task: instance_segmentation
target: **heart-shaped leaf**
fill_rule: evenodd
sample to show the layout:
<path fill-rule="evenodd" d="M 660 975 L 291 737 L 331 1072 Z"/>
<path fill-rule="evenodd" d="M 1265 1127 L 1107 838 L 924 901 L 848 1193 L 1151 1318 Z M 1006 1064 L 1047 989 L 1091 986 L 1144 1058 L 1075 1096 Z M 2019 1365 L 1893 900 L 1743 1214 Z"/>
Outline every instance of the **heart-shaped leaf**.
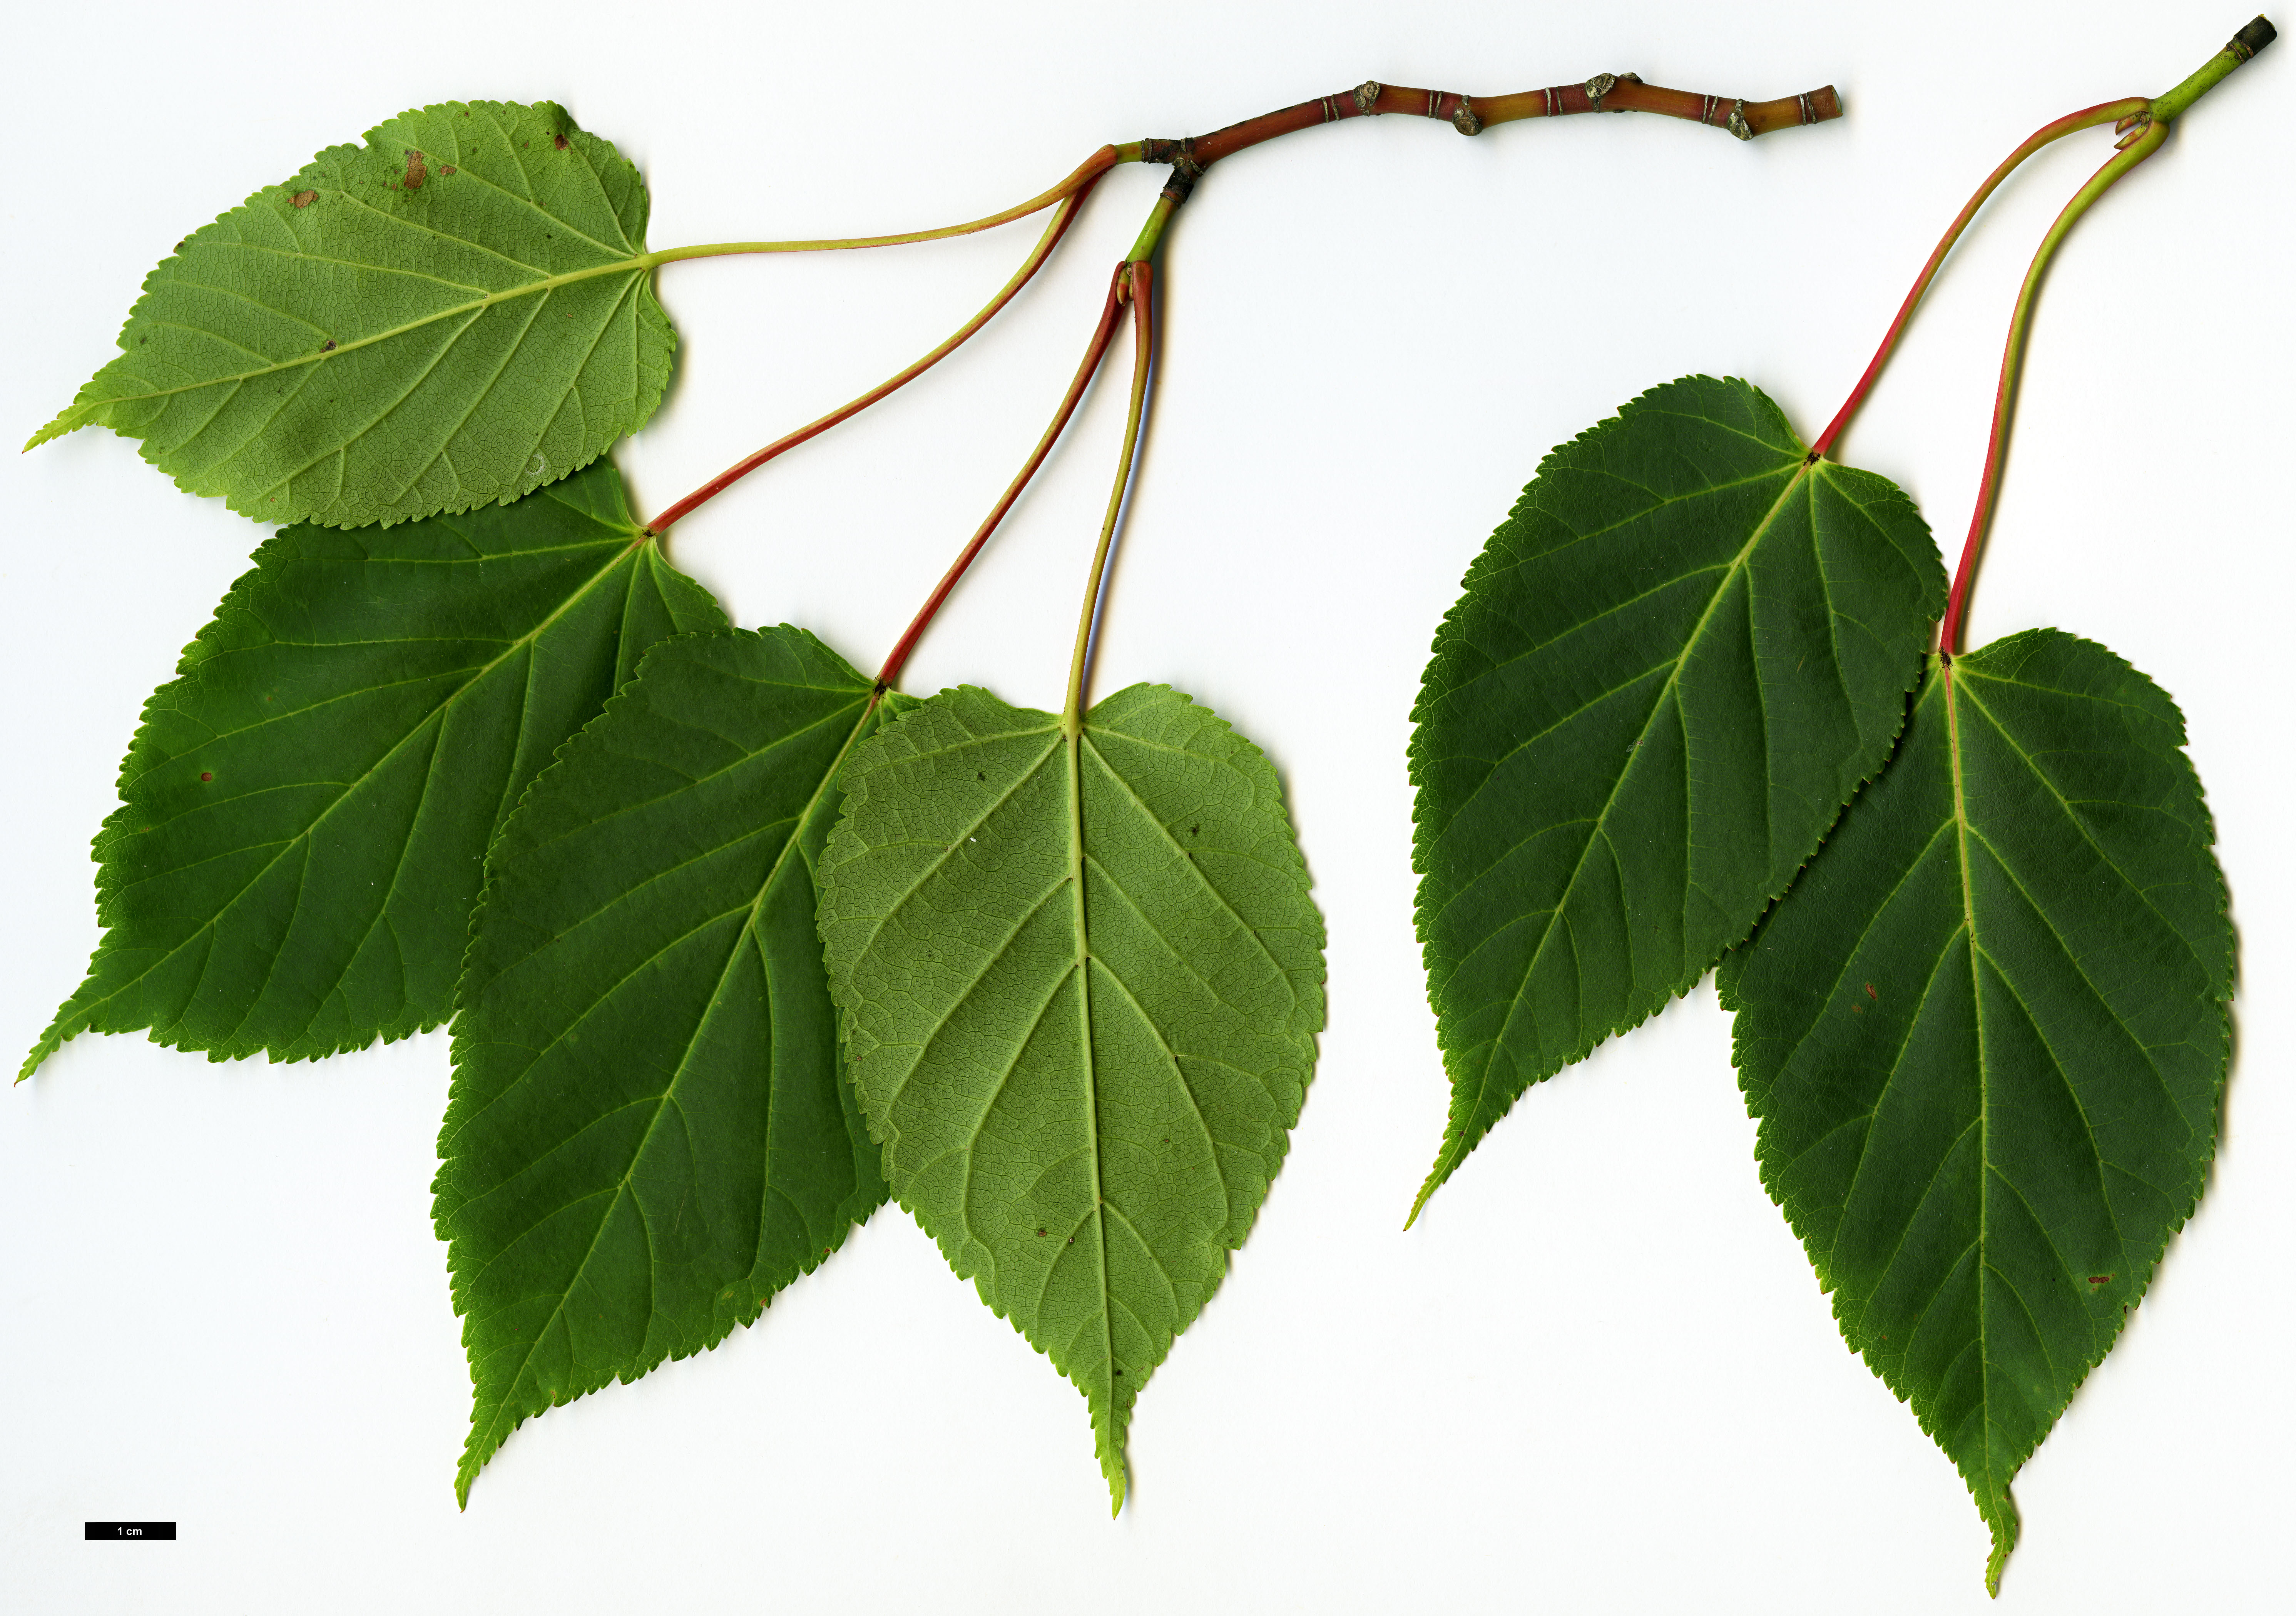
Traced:
<path fill-rule="evenodd" d="M 1453 1100 L 1444 1143 L 1412 1215 L 1521 1093 L 1687 990 L 1791 881 L 1850 795 L 1887 758 L 1945 592 L 1942 567 L 1924 522 L 1893 484 L 1811 455 L 1775 405 L 1748 382 L 1693 376 L 1654 390 L 1553 454 L 1472 567 L 1438 636 L 1414 718 L 1418 923 Z"/>
<path fill-rule="evenodd" d="M 652 291 L 644 236 L 649 199 L 636 168 L 554 105 L 473 102 L 413 110 L 368 132 L 365 146 L 333 146 L 283 185 L 268 186 L 186 239 L 151 273 L 118 340 L 121 350 L 26 447 L 95 422 L 142 440 L 141 453 L 189 491 L 224 496 L 232 509 L 263 520 L 347 526 L 405 521 L 512 499 L 582 467 L 651 416 L 666 387 L 676 336 Z"/>
<path fill-rule="evenodd" d="M 943 693 L 857 748 L 847 770 L 848 802 L 822 865 L 821 929 L 854 1079 L 895 1195 L 937 1241 L 954 1268 L 1085 1393 L 1113 1506 L 1122 1505 L 1125 1434 L 1138 1390 L 1222 1280 L 1281 1163 L 1312 1069 L 1324 1018 L 1322 928 L 1271 766 L 1222 720 L 1166 686 L 1135 685 L 1098 704 L 1070 734 L 1055 715 L 1016 709 L 974 687 Z"/>
<path fill-rule="evenodd" d="M 434 1213 L 448 1254 L 474 1388 L 473 1423 L 456 1482 L 460 1498 L 501 1441 L 529 1415 L 714 1345 L 832 1251 L 886 1195 L 877 1161 L 839 1070 L 835 1022 L 816 929 L 814 868 L 839 805 L 838 767 L 882 712 L 871 683 L 810 635 L 786 628 L 685 636 L 657 645 L 630 684 L 537 780 L 496 841 L 461 991 Z"/>
<path fill-rule="evenodd" d="M 521 790 L 631 673 L 645 648 L 669 635 L 725 622 L 709 592 L 672 568 L 628 513 L 618 473 L 605 463 L 514 504 L 357 534 L 302 524 L 275 535 L 184 654 L 179 677 L 153 693 L 120 773 L 121 804 L 94 841 L 102 938 L 84 981 L 24 1062 L 23 1076 L 78 1031 L 149 1029 L 156 1041 L 225 1059 L 266 1051 L 281 1061 L 315 1057 L 435 1027 L 447 1016 L 487 848 Z"/>
<path fill-rule="evenodd" d="M 1995 1589 L 2019 1526 L 2008 1484 L 2112 1341 L 2199 1194 L 2210 1160 L 2227 1057 L 2233 944 L 2211 828 L 2173 701 L 2103 646 L 2044 629 L 1931 664 L 1895 759 L 1857 800 L 1807 873 L 1718 974 L 1767 1186 L 1804 1243 L 1844 1334 L 1960 1469 L 1993 1536 L 1988 1585 Z"/>

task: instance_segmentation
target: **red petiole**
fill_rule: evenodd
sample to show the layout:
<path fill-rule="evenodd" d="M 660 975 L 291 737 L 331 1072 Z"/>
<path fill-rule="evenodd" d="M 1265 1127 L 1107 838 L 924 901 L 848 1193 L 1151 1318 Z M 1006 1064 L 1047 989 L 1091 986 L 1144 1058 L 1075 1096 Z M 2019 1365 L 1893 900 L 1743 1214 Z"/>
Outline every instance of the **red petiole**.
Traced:
<path fill-rule="evenodd" d="M 1925 264 L 1868 366 L 1841 408 L 1811 448 L 1811 460 L 1827 454 L 1863 403 L 1946 256 L 1979 209 L 2010 172 L 2043 146 L 2078 130 L 2112 121 L 2121 135 L 2113 155 L 2084 185 L 2056 218 L 2034 256 L 2015 305 L 2005 348 L 1980 490 L 1939 628 L 1939 650 L 1948 661 L 1959 644 L 1964 613 L 1982 544 L 1999 493 L 2019 372 L 2038 290 L 2046 267 L 2075 221 L 2110 187 L 2161 147 L 2171 123 L 2197 99 L 2277 37 L 2273 26 L 2260 15 L 2190 78 L 2160 98 L 2129 98 L 2086 109 L 2046 126 L 2017 148 L 1986 180 L 1956 217 Z"/>
<path fill-rule="evenodd" d="M 1100 176 L 1095 172 L 1061 200 L 1052 220 L 1022 267 L 990 302 L 949 338 L 912 365 L 833 411 L 754 452 L 671 505 L 647 524 L 647 532 L 658 536 L 668 531 L 674 523 L 764 464 L 865 409 L 931 368 L 975 334 L 1035 277 L 1065 233 Z"/>
<path fill-rule="evenodd" d="M 885 660 L 875 682 L 880 693 L 891 685 L 930 623 L 1042 464 L 1076 409 L 1088 384 L 1102 365 L 1114 333 L 1121 307 L 1120 291 L 1127 267 L 1119 265 L 1112 277 L 1097 326 L 1068 390 L 1031 455 L 943 576 Z"/>

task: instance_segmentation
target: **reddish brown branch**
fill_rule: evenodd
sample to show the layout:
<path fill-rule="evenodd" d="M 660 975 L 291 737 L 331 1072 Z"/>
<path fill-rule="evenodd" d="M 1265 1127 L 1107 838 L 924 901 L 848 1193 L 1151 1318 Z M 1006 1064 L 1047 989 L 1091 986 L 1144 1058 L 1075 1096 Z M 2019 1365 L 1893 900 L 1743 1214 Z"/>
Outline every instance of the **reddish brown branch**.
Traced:
<path fill-rule="evenodd" d="M 1359 117 L 1387 114 L 1418 116 L 1446 121 L 1469 135 L 1502 122 L 1595 111 L 1646 111 L 1723 127 L 1746 139 L 1780 128 L 1826 121 L 1842 116 L 1839 97 L 1831 85 L 1797 96 L 1757 103 L 1645 85 L 1634 77 L 1601 74 L 1585 83 L 1488 97 L 1370 83 L 1246 120 L 1189 140 L 1143 140 L 1136 148 L 1141 160 L 1173 163 L 1187 175 L 1253 144 L 1318 125 Z"/>
<path fill-rule="evenodd" d="M 1802 95 L 1755 103 L 1645 85 L 1636 77 L 1604 74 L 1586 82 L 1508 95 L 1480 97 L 1371 83 L 1238 123 L 1196 139 L 1146 139 L 1124 147 L 1104 147 L 1051 191 L 1000 214 L 950 229 L 856 241 L 771 244 L 773 249 L 870 246 L 931 239 L 988 227 L 1059 201 L 1062 209 L 1024 267 L 989 306 L 932 353 L 871 391 L 746 457 L 656 517 L 647 529 L 656 535 L 757 468 L 869 406 L 936 364 L 987 323 L 1040 268 L 1097 180 L 1116 162 L 1136 160 L 1174 165 L 1157 218 L 1132 257 L 1144 259 L 1160 232 L 1160 220 L 1186 198 L 1196 179 L 1212 162 L 1251 145 L 1323 123 L 1384 113 L 1441 119 L 1469 135 L 1496 123 L 1590 111 L 1650 111 L 1724 127 L 1743 139 L 1784 127 L 1825 121 L 1842 115 L 1838 97 L 1830 85 Z M 716 247 L 660 255 L 668 258 L 734 250 Z M 766 250 L 753 242 L 742 250 Z"/>

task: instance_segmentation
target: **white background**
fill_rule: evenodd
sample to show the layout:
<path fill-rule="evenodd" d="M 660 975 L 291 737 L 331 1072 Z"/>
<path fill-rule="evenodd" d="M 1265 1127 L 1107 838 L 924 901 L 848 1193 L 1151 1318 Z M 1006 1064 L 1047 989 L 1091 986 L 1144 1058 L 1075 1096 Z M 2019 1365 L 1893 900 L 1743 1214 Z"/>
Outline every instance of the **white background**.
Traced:
<path fill-rule="evenodd" d="M 1626 117 L 1513 124 L 1471 142 L 1416 119 L 1357 121 L 1265 145 L 1215 170 L 1168 239 L 1162 377 L 1095 688 L 1169 680 L 1232 718 L 1282 769 L 1330 934 L 1331 1026 L 1290 1160 L 1228 1281 L 1138 1404 L 1130 1505 L 1111 1523 L 1081 1401 L 890 1208 L 723 1348 L 530 1422 L 454 1508 L 468 1388 L 426 1193 L 448 1074 L 444 1033 L 311 1065 L 216 1064 L 131 1038 L 81 1038 L 0 1103 L 0 1587 L 11 1609 L 44 1612 L 1977 1610 L 1987 1538 L 1954 1471 L 1839 1339 L 1797 1243 L 1759 1187 L 1711 985 L 1521 1101 L 1406 1236 L 1398 1226 L 1440 1135 L 1446 1095 L 1412 930 L 1406 718 L 1435 622 L 1540 455 L 1646 388 L 1692 370 L 1752 378 L 1814 435 L 1854 381 L 1938 231 L 2001 153 L 2051 117 L 2177 82 L 2248 18 L 2244 4 L 1505 4 L 622 5 L 529 2 L 430 7 L 28 5 L 7 26 L 4 432 L 28 435 L 101 363 L 148 267 L 208 218 L 404 107 L 452 98 L 558 99 L 649 176 L 655 244 L 901 230 L 980 216 L 1046 186 L 1103 141 L 1197 132 L 1364 79 L 1496 93 L 1636 68 L 1653 82 L 1759 98 L 1837 83 L 1849 119 L 1744 144 L 1681 121 Z M 2296 862 L 2289 849 L 2291 79 L 2288 41 L 2220 87 L 2076 231 L 2046 289 L 1971 644 L 2036 624 L 2102 639 L 2177 695 L 2217 819 L 2242 942 L 2237 1056 L 2210 1189 L 2120 1342 L 2015 1486 L 2026 1524 L 2002 1606 L 2039 1612 L 2285 1609 L 2289 1569 Z M 94 430 L 0 464 L 8 841 L 0 1042 L 29 1045 L 97 939 L 86 852 L 138 711 L 264 534 Z M 872 667 L 1038 433 L 1163 170 L 1126 168 L 1106 182 L 1054 268 L 971 348 L 887 406 L 780 463 L 682 526 L 672 549 L 747 624 L 797 621 Z M 672 265 L 661 290 L 683 336 L 676 388 L 619 457 L 644 512 L 922 353 L 998 286 L 1034 236 L 1031 226 L 875 254 Z M 1841 454 L 1906 486 L 1955 554 L 1978 475 L 2002 327 L 2032 242 L 2110 140 L 2090 134 L 2029 165 L 1980 220 Z M 1121 411 L 1121 364 L 910 666 L 912 690 L 968 680 L 1054 706 Z M 176 1518 L 175 1545 L 84 1545 L 85 1518 Z"/>

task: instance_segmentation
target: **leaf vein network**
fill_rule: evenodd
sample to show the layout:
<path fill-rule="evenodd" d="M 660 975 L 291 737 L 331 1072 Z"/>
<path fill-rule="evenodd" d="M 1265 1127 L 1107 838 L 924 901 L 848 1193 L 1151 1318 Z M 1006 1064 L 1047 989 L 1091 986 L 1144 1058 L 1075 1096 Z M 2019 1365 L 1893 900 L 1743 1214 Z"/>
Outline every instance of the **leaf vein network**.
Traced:
<path fill-rule="evenodd" d="M 909 886 L 871 923 L 865 941 L 857 954 L 867 951 L 890 919 L 910 901 L 924 885 L 971 837 L 1030 781 L 1058 750 L 1059 734 L 1056 728 L 1046 729 L 1047 746 L 1037 759 L 1017 772 L 1012 783 L 999 792 L 971 823 L 962 827 L 937 857 L 925 863 Z M 972 737 L 966 742 L 928 753 L 910 754 L 909 762 L 963 750 L 966 745 L 978 744 L 980 737 Z"/>

